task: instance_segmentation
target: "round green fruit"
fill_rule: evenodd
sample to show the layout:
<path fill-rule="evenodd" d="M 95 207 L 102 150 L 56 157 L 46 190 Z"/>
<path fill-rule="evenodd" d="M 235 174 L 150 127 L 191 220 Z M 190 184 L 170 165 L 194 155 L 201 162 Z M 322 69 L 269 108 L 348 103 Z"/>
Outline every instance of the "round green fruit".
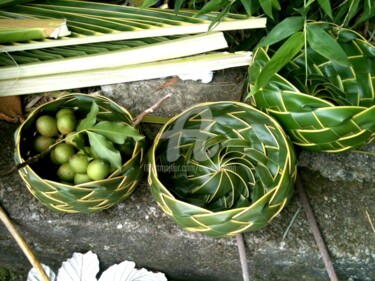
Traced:
<path fill-rule="evenodd" d="M 66 113 L 61 115 L 60 115 L 57 120 L 57 125 L 58 131 L 65 135 L 75 130 L 77 122 L 76 118 L 74 114 Z"/>
<path fill-rule="evenodd" d="M 69 158 L 69 163 L 70 165 L 76 173 L 82 174 L 86 173 L 89 162 L 87 157 L 83 154 L 75 154 Z"/>
<path fill-rule="evenodd" d="M 58 133 L 57 123 L 56 119 L 52 117 L 47 115 L 43 115 L 38 118 L 36 122 L 36 128 L 38 132 L 42 135 L 47 137 L 51 137 L 58 136 L 59 132 Z"/>
<path fill-rule="evenodd" d="M 55 139 L 50 137 L 47 137 L 42 135 L 38 135 L 34 140 L 34 147 L 36 151 L 40 153 L 47 150 L 49 147 L 55 143 Z"/>
<path fill-rule="evenodd" d="M 92 179 L 86 174 L 82 174 L 76 173 L 74 177 L 74 184 L 80 184 L 92 181 Z"/>
<path fill-rule="evenodd" d="M 60 164 L 56 159 L 55 154 L 55 150 L 52 150 L 50 154 L 50 159 L 52 162 L 52 163 L 56 165 L 60 165 Z"/>
<path fill-rule="evenodd" d="M 69 163 L 64 163 L 66 164 L 62 164 L 58 169 L 57 174 L 61 181 L 73 182 L 71 181 L 73 181 L 75 177 L 75 173 L 71 166 L 70 167 Z"/>
<path fill-rule="evenodd" d="M 87 168 L 87 173 L 89 177 L 93 180 L 100 180 L 105 179 L 108 175 L 110 171 L 110 167 L 108 163 L 106 161 L 99 159 L 94 159 L 94 160 L 90 162 Z"/>
<path fill-rule="evenodd" d="M 69 158 L 73 155 L 75 154 L 75 149 L 72 145 L 64 143 L 61 143 L 57 145 L 53 151 L 53 156 L 56 162 L 62 164 L 69 162 Z"/>
<path fill-rule="evenodd" d="M 72 109 L 66 108 L 62 108 L 64 109 L 61 109 L 57 112 L 55 117 L 56 117 L 57 120 L 61 115 L 69 113 L 67 114 L 71 114 L 74 115 L 74 113 Z"/>

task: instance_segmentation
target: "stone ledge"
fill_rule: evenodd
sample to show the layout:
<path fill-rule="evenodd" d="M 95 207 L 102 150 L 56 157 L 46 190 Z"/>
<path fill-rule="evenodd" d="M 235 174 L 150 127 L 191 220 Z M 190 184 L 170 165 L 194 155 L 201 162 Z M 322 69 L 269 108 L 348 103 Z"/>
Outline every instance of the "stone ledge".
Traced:
<path fill-rule="evenodd" d="M 162 212 L 153 199 L 145 181 L 139 186 L 128 200 L 100 213 L 85 215 L 60 214 L 50 211 L 31 195 L 17 174 L 5 179 L 0 179 L 0 203 L 8 213 L 41 262 L 48 264 L 56 271 L 64 260 L 71 257 L 74 252 L 85 252 L 90 250 L 98 255 L 103 270 L 126 259 L 135 261 L 137 266 L 166 273 L 168 280 L 184 281 L 234 281 L 243 280 L 235 238 L 211 239 L 200 234 L 187 232 L 176 225 Z M 299 158 L 299 171 L 340 280 L 375 280 L 375 251 L 374 234 L 365 212 L 375 219 L 375 199 L 373 173 L 375 162 L 374 158 L 363 154 L 359 155 L 350 152 L 335 155 L 319 153 L 301 152 Z M 299 212 L 296 219 L 283 239 L 293 217 L 301 206 L 296 193 L 290 203 L 271 224 L 259 231 L 244 234 L 251 280 L 259 281 L 272 280 L 301 280 L 322 281 L 328 279 L 324 266 L 303 211 Z M 24 275 L 30 269 L 30 265 L 4 226 L 0 224 L 0 266 L 16 270 Z M 17 126 L 0 121 L 0 138 L 2 142 L 0 164 L 0 168 L 3 172 L 13 164 L 13 134 Z M 191 103 L 199 101 L 185 97 L 186 93 L 181 91 L 175 97 L 181 100 L 187 100 Z M 137 98 L 133 95 L 125 98 L 118 94 L 117 98 L 120 104 Z M 145 96 L 148 91 L 138 89 L 136 95 Z M 149 106 L 153 104 L 144 100 L 141 104 Z M 137 113 L 145 108 L 132 108 Z M 373 144 L 366 148 L 373 152 Z M 163 81 L 151 81 L 159 85 Z M 349 174 L 355 170 L 363 172 Z M 151 82 L 143 82 L 145 87 Z M 230 91 L 226 89 L 228 96 Z"/>

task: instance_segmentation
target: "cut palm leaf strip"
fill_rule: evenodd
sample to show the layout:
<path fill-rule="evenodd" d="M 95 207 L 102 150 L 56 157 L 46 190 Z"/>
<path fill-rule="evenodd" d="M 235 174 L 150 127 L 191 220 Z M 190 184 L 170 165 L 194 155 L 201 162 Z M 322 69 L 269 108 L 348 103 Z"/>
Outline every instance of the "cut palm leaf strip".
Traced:
<path fill-rule="evenodd" d="M 5 43 L 21 41 L 25 41 L 37 39 L 50 38 L 56 38 L 70 35 L 70 32 L 67 27 L 65 19 L 0 19 L 0 43 Z"/>
<path fill-rule="evenodd" d="M 217 12 L 198 17 L 195 16 L 196 11 L 181 11 L 177 16 L 173 10 L 151 9 L 144 9 L 126 6 L 82 1 L 62 0 L 52 0 L 47 3 L 43 1 L 29 3 L 3 9 L 0 13 L 0 17 L 9 18 L 31 17 L 38 18 L 62 18 L 67 20 L 68 28 L 73 32 L 70 36 L 55 40 L 48 39 L 31 41 L 23 43 L 4 44 L 0 46 L 0 50 L 9 52 L 12 51 L 61 46 L 74 45 L 98 42 L 161 36 L 184 34 L 193 34 L 207 32 L 212 21 L 217 16 Z M 266 19 L 249 17 L 244 15 L 228 14 L 219 24 L 215 26 L 214 31 L 220 31 L 241 29 L 264 28 L 266 24 Z"/>
<path fill-rule="evenodd" d="M 0 64 L 1 66 L 2 57 L 5 64 L 7 59 L 9 63 L 14 65 L 7 67 L 0 67 L 0 80 L 40 76 L 45 75 L 60 74 L 81 71 L 85 71 L 97 69 L 110 69 L 123 66 L 178 58 L 226 48 L 227 43 L 222 32 L 217 32 L 213 33 L 208 33 L 174 39 L 154 39 L 150 38 L 145 42 L 139 39 L 135 42 L 124 42 L 122 50 L 110 51 L 105 51 L 100 48 L 85 53 L 86 45 L 79 46 L 79 49 L 74 49 L 72 45 L 70 49 L 62 48 L 57 48 L 16 52 L 9 54 L 0 54 Z M 69 52 L 75 57 L 60 59 L 56 59 L 52 54 L 58 54 L 62 56 L 69 56 Z M 32 61 L 39 58 L 43 61 L 32 63 L 21 63 L 23 62 Z M 16 66 L 10 61 L 9 56 L 13 57 L 17 64 Z M 91 49 L 95 48 L 95 44 L 92 44 Z M 96 50 L 99 53 L 93 54 Z M 112 42 L 106 44 L 109 46 Z"/>
<path fill-rule="evenodd" d="M 0 80 L 0 96 L 17 95 L 59 90 L 94 86 L 143 80 L 196 72 L 210 71 L 242 66 L 249 66 L 251 59 L 251 52 L 224 53 L 214 53 L 164 61 L 110 68 L 87 71 L 82 71 L 60 74 L 48 75 L 24 78 L 16 79 Z"/>

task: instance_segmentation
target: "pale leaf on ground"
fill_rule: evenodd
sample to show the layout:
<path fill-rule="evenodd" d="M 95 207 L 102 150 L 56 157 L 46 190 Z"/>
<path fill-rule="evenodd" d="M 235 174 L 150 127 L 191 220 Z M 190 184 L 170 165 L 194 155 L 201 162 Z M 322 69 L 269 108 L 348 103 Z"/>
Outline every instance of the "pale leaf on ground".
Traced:
<path fill-rule="evenodd" d="M 27 277 L 27 281 L 43 281 L 40 277 L 40 276 L 36 269 L 33 267 L 29 272 Z M 50 281 L 54 281 L 56 280 L 56 276 L 55 274 L 47 265 L 41 264 L 47 276 L 49 277 Z"/>
<path fill-rule="evenodd" d="M 130 261 L 124 261 L 124 262 L 112 266 L 105 271 L 100 277 L 99 281 L 167 281 L 167 279 L 163 273 L 156 273 L 149 271 L 145 269 L 137 270 L 135 267 L 135 263 Z"/>
<path fill-rule="evenodd" d="M 97 281 L 96 276 L 99 271 L 99 261 L 97 255 L 90 251 L 85 254 L 78 253 L 74 253 L 72 257 L 66 261 L 62 263 L 62 265 L 58 272 L 57 281 Z"/>

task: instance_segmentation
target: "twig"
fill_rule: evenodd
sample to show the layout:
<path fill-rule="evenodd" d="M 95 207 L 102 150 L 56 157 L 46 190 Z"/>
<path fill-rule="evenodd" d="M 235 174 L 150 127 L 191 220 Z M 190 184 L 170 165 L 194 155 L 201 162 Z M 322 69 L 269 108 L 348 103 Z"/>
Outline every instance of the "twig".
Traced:
<path fill-rule="evenodd" d="M 249 271 L 247 262 L 245 246 L 242 232 L 238 234 L 236 234 L 237 243 L 240 257 L 241 266 L 242 270 L 243 278 L 244 281 L 250 281 L 249 276 Z"/>
<path fill-rule="evenodd" d="M 30 157 L 25 161 L 16 165 L 13 166 L 9 171 L 5 173 L 0 175 L 0 178 L 9 176 L 20 169 L 28 165 L 36 162 L 47 155 L 52 151 L 55 146 L 50 146 L 48 149 L 34 156 Z"/>
<path fill-rule="evenodd" d="M 50 281 L 49 277 L 47 275 L 39 262 L 25 241 L 19 233 L 2 207 L 0 205 L 0 218 L 6 227 L 18 244 L 28 259 L 31 264 L 36 270 L 43 281 Z"/>
<path fill-rule="evenodd" d="M 296 212 L 293 216 L 284 234 L 282 239 L 284 240 L 288 234 L 290 230 L 290 229 L 294 223 L 301 209 L 301 207 L 299 207 Z"/>
<path fill-rule="evenodd" d="M 314 237 L 321 255 L 327 272 L 331 281 L 338 281 L 338 279 L 334 269 L 325 243 L 323 239 L 316 220 L 314 215 L 310 204 L 306 194 L 303 188 L 301 180 L 298 175 L 296 182 L 297 191 L 298 191 L 301 203 L 304 209 Z"/>
<path fill-rule="evenodd" d="M 375 229 L 374 224 L 373 224 L 370 216 L 367 210 L 366 209 L 366 214 L 369 222 L 374 233 L 375 235 Z"/>
<path fill-rule="evenodd" d="M 152 113 L 158 109 L 162 104 L 165 100 L 169 99 L 169 98 L 173 95 L 169 93 L 161 99 L 151 107 L 140 113 L 133 121 L 133 126 L 135 127 L 142 121 L 145 116 L 151 113 Z"/>

